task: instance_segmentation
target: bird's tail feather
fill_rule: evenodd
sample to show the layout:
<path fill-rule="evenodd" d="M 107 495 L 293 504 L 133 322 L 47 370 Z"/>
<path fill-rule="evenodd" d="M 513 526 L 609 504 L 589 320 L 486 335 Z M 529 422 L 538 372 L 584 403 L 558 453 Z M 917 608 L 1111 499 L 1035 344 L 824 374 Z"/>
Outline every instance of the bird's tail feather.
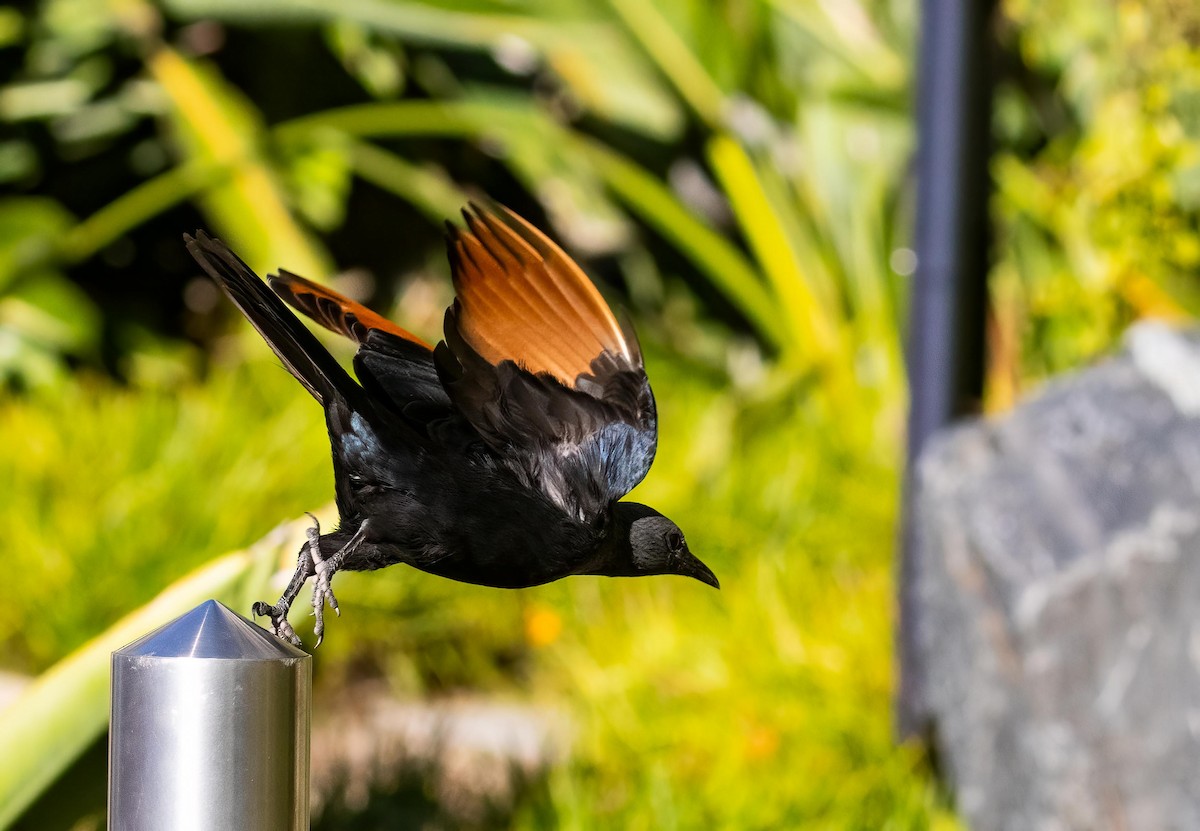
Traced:
<path fill-rule="evenodd" d="M 202 231 L 197 231 L 195 238 L 184 234 L 187 248 L 200 265 L 226 293 L 266 341 L 285 366 L 321 404 L 330 405 L 332 395 L 350 400 L 351 405 L 361 404 L 362 389 L 319 341 L 251 269 L 225 244 Z"/>

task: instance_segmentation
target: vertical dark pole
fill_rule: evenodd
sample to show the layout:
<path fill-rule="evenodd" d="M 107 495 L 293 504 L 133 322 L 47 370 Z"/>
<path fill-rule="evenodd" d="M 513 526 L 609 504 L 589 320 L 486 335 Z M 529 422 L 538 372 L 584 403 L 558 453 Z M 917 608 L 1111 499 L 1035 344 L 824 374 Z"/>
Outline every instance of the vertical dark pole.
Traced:
<path fill-rule="evenodd" d="M 983 384 L 988 226 L 990 123 L 992 92 L 990 25 L 994 0 L 922 0 L 918 65 L 918 128 L 916 250 L 917 264 L 910 308 L 908 355 L 910 402 L 908 453 L 900 574 L 900 687 L 897 705 L 898 728 L 902 736 L 926 733 L 928 719 L 923 692 L 924 679 L 916 641 L 920 610 L 914 600 L 917 579 L 911 496 L 914 464 L 930 435 L 959 416 L 977 409 Z"/>

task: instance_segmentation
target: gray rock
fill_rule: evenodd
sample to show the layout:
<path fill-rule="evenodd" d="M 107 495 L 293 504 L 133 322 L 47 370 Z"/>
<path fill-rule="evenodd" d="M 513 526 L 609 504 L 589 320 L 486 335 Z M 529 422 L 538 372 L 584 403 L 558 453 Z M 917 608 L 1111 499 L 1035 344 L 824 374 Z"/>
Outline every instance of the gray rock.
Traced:
<path fill-rule="evenodd" d="M 1200 829 L 1200 336 L 1145 323 L 1131 331 L 1122 354 L 1069 378 L 1049 383 L 1041 394 L 1000 419 L 967 424 L 936 438 L 917 465 L 915 497 L 920 705 L 930 716 L 937 753 L 963 816 L 976 831 L 1020 829 Z"/>

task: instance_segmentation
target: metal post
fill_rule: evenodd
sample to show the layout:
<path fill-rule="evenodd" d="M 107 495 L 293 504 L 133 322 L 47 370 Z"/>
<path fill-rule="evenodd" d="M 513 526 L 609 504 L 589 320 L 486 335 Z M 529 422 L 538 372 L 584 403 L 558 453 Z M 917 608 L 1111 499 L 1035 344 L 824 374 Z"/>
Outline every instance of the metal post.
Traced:
<path fill-rule="evenodd" d="M 914 556 L 917 543 L 911 510 L 913 469 L 928 438 L 957 417 L 977 410 L 982 393 L 984 369 L 991 101 L 993 84 L 988 33 L 994 0 L 922 0 L 919 57 L 916 249 L 917 267 L 911 300 L 908 347 L 910 406 L 908 429 L 908 460 L 900 572 L 900 687 L 897 704 L 899 732 L 905 736 L 926 732 L 928 718 L 922 688 L 924 683 L 917 642 L 919 612 L 914 594 L 918 577 Z"/>
<path fill-rule="evenodd" d="M 257 831 L 306 831 L 309 823 L 308 803 L 311 657 L 279 639 L 212 599 L 112 654 L 108 829 L 115 831 L 250 829 Z"/>

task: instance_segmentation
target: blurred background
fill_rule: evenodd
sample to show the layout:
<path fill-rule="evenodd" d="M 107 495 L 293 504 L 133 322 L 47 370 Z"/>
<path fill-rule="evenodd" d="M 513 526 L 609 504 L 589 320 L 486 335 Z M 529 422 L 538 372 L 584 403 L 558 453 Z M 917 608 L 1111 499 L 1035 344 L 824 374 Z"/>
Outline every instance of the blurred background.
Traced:
<path fill-rule="evenodd" d="M 450 292 L 440 226 L 470 198 L 488 195 L 511 206 L 557 238 L 637 325 L 660 407 L 661 439 L 657 464 L 635 495 L 675 518 L 723 582 L 720 594 L 691 581 L 578 579 L 513 593 L 455 584 L 402 568 L 336 579 L 343 610 L 315 655 L 314 782 L 320 828 L 957 828 L 957 822 L 919 747 L 895 743 L 892 727 L 895 547 L 906 397 L 902 358 L 911 251 L 915 0 L 343 0 L 50 0 L 0 7 L 0 532 L 4 566 L 0 664 L 13 691 L 224 553 L 248 550 L 220 591 L 239 611 L 279 590 L 271 572 L 292 562 L 310 509 L 332 522 L 330 457 L 321 412 L 185 253 L 181 233 L 206 227 L 261 271 L 282 267 L 333 285 L 435 341 Z M 995 18 L 994 192 L 985 410 L 1001 412 L 1045 378 L 1103 355 L 1135 318 L 1189 319 L 1200 307 L 1200 10 L 1188 3 L 1003 0 Z M 20 828 L 103 828 L 104 739 L 92 737 L 82 760 L 17 823 Z M 90 714 L 107 705 L 81 693 L 70 705 Z M 51 742 L 29 754 L 63 755 Z"/>

